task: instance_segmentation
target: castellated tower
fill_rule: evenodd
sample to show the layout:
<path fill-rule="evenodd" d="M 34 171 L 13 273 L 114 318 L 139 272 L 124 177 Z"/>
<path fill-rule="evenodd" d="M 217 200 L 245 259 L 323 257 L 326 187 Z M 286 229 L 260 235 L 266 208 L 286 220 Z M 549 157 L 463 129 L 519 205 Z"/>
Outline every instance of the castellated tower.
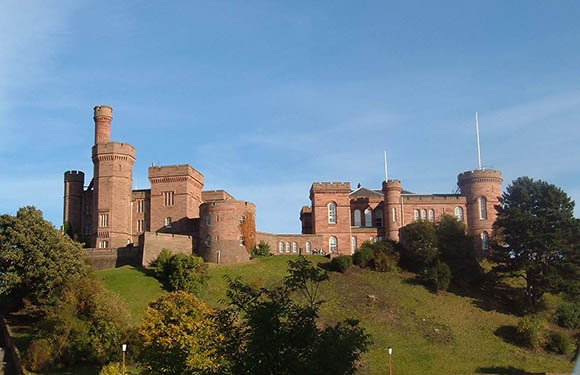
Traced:
<path fill-rule="evenodd" d="M 466 212 L 468 230 L 469 234 L 473 235 L 480 244 L 479 248 L 483 250 L 487 250 L 487 242 L 492 232 L 492 227 L 497 215 L 497 210 L 493 207 L 499 203 L 499 197 L 502 191 L 502 184 L 503 180 L 501 172 L 496 170 L 490 170 L 480 169 L 461 173 L 458 177 L 458 184 L 461 194 L 466 197 Z"/>
<path fill-rule="evenodd" d="M 399 231 L 402 225 L 402 221 L 401 218 L 403 214 L 400 210 L 401 206 L 402 182 L 398 180 L 390 180 L 383 183 L 383 188 L 385 212 L 385 229 L 389 239 L 395 241 L 399 241 Z"/>
<path fill-rule="evenodd" d="M 70 227 L 70 232 L 72 235 L 81 234 L 82 222 L 82 200 L 84 185 L 84 173 L 80 171 L 76 171 L 66 171 L 64 175 L 64 203 L 63 224 L 68 224 Z"/>
<path fill-rule="evenodd" d="M 92 224 L 93 232 L 91 239 L 92 245 L 99 248 L 114 248 L 123 247 L 132 242 L 131 208 L 132 186 L 132 170 L 136 155 L 135 147 L 126 143 L 110 142 L 112 115 L 112 108 L 108 106 L 95 106 L 94 111 L 95 133 L 95 144 L 92 149 L 92 158 L 94 165 L 94 186 Z"/>

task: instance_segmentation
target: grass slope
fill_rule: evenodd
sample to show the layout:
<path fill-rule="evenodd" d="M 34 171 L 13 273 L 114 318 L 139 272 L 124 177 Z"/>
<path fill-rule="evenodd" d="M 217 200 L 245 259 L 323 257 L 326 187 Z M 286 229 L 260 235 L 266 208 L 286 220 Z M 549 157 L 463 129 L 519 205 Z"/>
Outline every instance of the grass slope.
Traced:
<path fill-rule="evenodd" d="M 388 372 L 387 346 L 394 347 L 393 366 L 397 374 L 439 374 L 557 372 L 570 372 L 572 364 L 563 357 L 541 353 L 535 353 L 506 342 L 495 333 L 517 324 L 518 317 L 481 309 L 476 300 L 448 293 L 432 294 L 422 286 L 413 284 L 411 275 L 372 272 L 354 267 L 343 274 L 331 273 L 329 281 L 321 287 L 322 297 L 326 302 L 321 309 L 321 321 L 327 323 L 332 323 L 351 317 L 357 318 L 373 337 L 374 343 L 370 352 L 365 355 L 359 374 L 383 374 Z M 219 306 L 219 300 L 225 297 L 226 284 L 224 274 L 232 277 L 241 276 L 256 287 L 268 287 L 280 284 L 286 273 L 288 256 L 258 259 L 246 264 L 226 265 L 212 265 L 209 270 L 210 278 L 209 284 L 200 297 L 210 305 Z M 119 293 L 126 301 L 136 323 L 140 320 L 148 302 L 162 294 L 163 290 L 157 281 L 141 271 L 131 267 L 123 267 L 118 269 L 106 270 L 97 272 L 109 288 Z M 311 256 L 311 260 L 317 262 L 327 262 L 323 257 Z M 376 295 L 377 301 L 371 302 L 367 295 Z"/>

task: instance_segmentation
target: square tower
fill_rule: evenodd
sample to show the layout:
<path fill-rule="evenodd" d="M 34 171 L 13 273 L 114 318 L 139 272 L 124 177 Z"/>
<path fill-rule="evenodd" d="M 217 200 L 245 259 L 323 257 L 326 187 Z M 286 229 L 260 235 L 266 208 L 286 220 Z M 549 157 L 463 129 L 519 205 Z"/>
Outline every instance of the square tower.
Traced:
<path fill-rule="evenodd" d="M 350 202 L 349 194 L 351 191 L 349 182 L 314 182 L 310 190 L 310 195 L 312 211 L 312 233 L 323 235 L 323 249 L 327 252 L 332 252 L 344 254 L 351 254 L 351 225 Z"/>

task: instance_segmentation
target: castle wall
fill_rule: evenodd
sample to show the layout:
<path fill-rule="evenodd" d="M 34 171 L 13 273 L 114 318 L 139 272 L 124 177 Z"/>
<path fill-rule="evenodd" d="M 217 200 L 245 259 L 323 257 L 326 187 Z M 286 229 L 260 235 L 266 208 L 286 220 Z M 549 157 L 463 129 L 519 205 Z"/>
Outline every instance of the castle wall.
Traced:
<path fill-rule="evenodd" d="M 163 249 L 166 249 L 170 251 L 174 254 L 180 253 L 188 255 L 192 255 L 194 253 L 193 244 L 193 237 L 189 235 L 183 235 L 163 233 L 148 232 L 144 232 L 141 237 L 142 257 L 140 260 L 140 265 L 147 267 L 151 262 L 157 258 Z"/>
<path fill-rule="evenodd" d="M 312 211 L 313 233 L 322 235 L 323 241 L 322 247 L 326 252 L 330 252 L 329 239 L 336 236 L 338 243 L 337 253 L 344 254 L 351 254 L 351 215 L 349 194 L 350 192 L 350 183 L 346 182 L 324 182 L 322 183 L 313 183 L 310 191 L 310 195 Z M 328 211 L 328 206 L 333 201 L 337 207 L 337 219 L 335 224 L 329 222 Z"/>
<path fill-rule="evenodd" d="M 128 246 L 130 247 L 126 247 L 113 249 L 113 248 L 106 249 L 92 248 L 87 248 L 83 249 L 84 254 L 92 268 L 96 270 L 120 267 L 126 265 L 131 265 L 137 267 L 141 265 L 141 259 L 142 255 L 141 250 L 137 247 Z"/>
<path fill-rule="evenodd" d="M 463 211 L 463 221 L 467 226 L 466 211 L 466 198 L 462 195 L 403 195 L 404 225 L 407 225 L 415 221 L 415 210 L 419 210 L 420 215 L 424 209 L 427 213 L 427 220 L 429 220 L 429 212 L 431 209 L 435 212 L 434 222 L 438 222 L 443 214 L 449 215 L 456 218 L 455 211 L 456 207 L 460 207 Z"/>
<path fill-rule="evenodd" d="M 323 248 L 323 235 L 307 234 L 276 234 L 261 232 L 257 232 L 256 237 L 257 244 L 261 241 L 268 243 L 270 246 L 270 250 L 271 254 L 276 255 L 301 254 L 311 254 L 314 250 Z M 310 250 L 308 250 L 307 243 L 310 242 Z M 280 244 L 281 242 L 283 246 L 281 252 Z M 294 242 L 297 245 L 294 247 Z"/>

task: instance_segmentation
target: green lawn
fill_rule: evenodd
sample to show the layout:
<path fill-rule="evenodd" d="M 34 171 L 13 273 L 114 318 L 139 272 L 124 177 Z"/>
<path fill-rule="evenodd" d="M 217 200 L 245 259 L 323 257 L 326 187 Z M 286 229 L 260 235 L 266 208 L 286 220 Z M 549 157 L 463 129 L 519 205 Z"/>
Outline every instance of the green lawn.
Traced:
<path fill-rule="evenodd" d="M 370 352 L 365 355 L 359 374 L 388 374 L 388 359 L 386 347 L 393 346 L 393 362 L 397 375 L 414 374 L 452 374 L 529 372 L 571 372 L 572 365 L 566 358 L 541 352 L 535 353 L 518 347 L 505 341 L 500 337 L 502 332 L 510 332 L 511 327 L 517 324 L 518 318 L 511 315 L 481 309 L 476 300 L 448 293 L 432 294 L 422 286 L 412 282 L 411 275 L 372 272 L 354 267 L 345 274 L 331 273 L 330 280 L 322 286 L 322 298 L 328 302 L 321 309 L 321 321 L 330 323 L 353 317 L 360 320 L 362 325 L 373 335 L 374 344 Z M 210 278 L 209 284 L 200 297 L 210 305 L 217 306 L 219 300 L 225 297 L 226 283 L 224 275 L 232 277 L 241 276 L 253 285 L 259 287 L 278 285 L 286 274 L 288 256 L 258 259 L 246 264 L 228 265 L 211 265 L 209 270 Z M 96 272 L 111 290 L 118 292 L 126 301 L 136 324 L 140 320 L 148 302 L 164 293 L 159 283 L 142 271 L 131 267 Z M 314 262 L 326 262 L 326 258 L 311 256 Z M 370 302 L 369 295 L 377 296 L 376 302 Z"/>

